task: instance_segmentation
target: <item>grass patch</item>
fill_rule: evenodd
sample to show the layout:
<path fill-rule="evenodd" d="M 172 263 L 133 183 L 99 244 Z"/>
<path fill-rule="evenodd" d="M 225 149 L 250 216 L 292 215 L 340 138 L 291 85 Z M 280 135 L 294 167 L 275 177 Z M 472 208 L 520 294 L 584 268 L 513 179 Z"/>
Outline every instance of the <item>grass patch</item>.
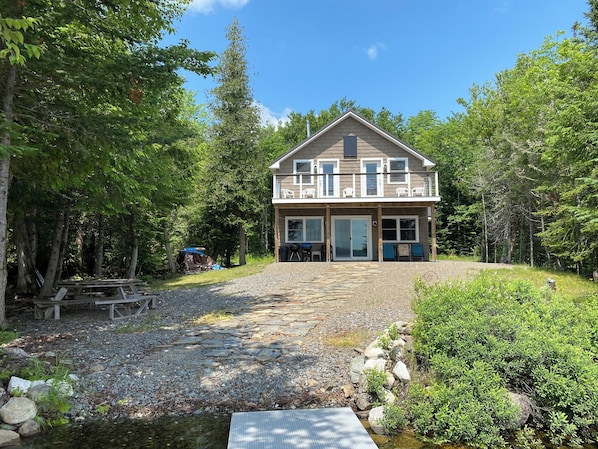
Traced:
<path fill-rule="evenodd" d="M 208 325 L 232 319 L 233 317 L 233 312 L 229 311 L 214 311 L 216 312 L 211 312 L 198 318 L 190 320 L 191 323 L 195 325 Z"/>
<path fill-rule="evenodd" d="M 0 330 L 0 345 L 2 345 L 10 342 L 18 338 L 19 334 L 15 332 L 9 331 L 4 331 Z"/>
<path fill-rule="evenodd" d="M 130 333 L 140 333 L 152 331 L 159 329 L 161 325 L 160 317 L 157 315 L 150 315 L 142 319 L 131 319 L 125 324 L 116 330 L 117 333 L 125 334 Z"/>
<path fill-rule="evenodd" d="M 557 290 L 560 295 L 568 299 L 575 299 L 598 293 L 598 284 L 588 279 L 571 272 L 559 271 L 541 268 L 534 268 L 524 265 L 516 265 L 511 269 L 495 269 L 496 277 L 511 281 L 524 281 L 530 283 L 536 288 L 545 288 L 547 279 L 550 278 L 556 281 Z"/>
<path fill-rule="evenodd" d="M 171 290 L 192 288 L 203 287 L 228 281 L 234 279 L 248 276 L 262 272 L 268 265 L 272 264 L 274 260 L 272 256 L 261 258 L 248 258 L 247 264 L 242 266 L 235 266 L 232 268 L 220 270 L 213 270 L 191 275 L 179 275 L 173 278 L 165 280 L 157 280 L 150 283 L 151 288 L 157 290 Z"/>
<path fill-rule="evenodd" d="M 325 344 L 338 348 L 349 348 L 361 346 L 365 344 L 370 338 L 370 336 L 367 331 L 361 330 L 357 330 L 353 331 L 347 331 L 334 335 L 328 336 L 325 340 Z"/>

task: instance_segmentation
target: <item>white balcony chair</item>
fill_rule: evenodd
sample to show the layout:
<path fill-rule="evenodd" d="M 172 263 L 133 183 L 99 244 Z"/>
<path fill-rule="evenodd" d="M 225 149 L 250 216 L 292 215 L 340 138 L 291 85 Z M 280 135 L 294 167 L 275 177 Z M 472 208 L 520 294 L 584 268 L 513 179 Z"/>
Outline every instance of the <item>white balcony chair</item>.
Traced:
<path fill-rule="evenodd" d="M 409 196 L 409 192 L 408 188 L 404 187 L 399 187 L 396 189 L 396 193 L 398 197 L 407 196 Z"/>
<path fill-rule="evenodd" d="M 353 188 L 349 187 L 344 189 L 343 190 L 343 197 L 355 197 L 355 194 Z"/>
<path fill-rule="evenodd" d="M 423 187 L 414 187 L 412 190 L 412 196 L 421 196 L 423 197 L 425 193 L 425 188 Z"/>
<path fill-rule="evenodd" d="M 294 198 L 294 193 L 292 190 L 286 189 L 281 189 L 281 194 L 282 198 L 286 199 L 287 198 Z"/>
<path fill-rule="evenodd" d="M 302 191 L 302 198 L 309 198 L 309 197 L 313 198 L 317 197 L 315 195 L 315 189 L 313 188 L 307 188 Z"/>

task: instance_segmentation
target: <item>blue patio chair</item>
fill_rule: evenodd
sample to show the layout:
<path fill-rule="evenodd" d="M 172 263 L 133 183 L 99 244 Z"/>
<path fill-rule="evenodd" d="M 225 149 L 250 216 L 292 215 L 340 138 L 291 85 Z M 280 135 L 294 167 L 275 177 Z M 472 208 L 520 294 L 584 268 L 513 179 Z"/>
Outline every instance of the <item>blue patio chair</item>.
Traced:
<path fill-rule="evenodd" d="M 420 260 L 420 261 L 424 261 L 424 248 L 422 244 L 412 244 L 411 247 L 411 261 Z"/>

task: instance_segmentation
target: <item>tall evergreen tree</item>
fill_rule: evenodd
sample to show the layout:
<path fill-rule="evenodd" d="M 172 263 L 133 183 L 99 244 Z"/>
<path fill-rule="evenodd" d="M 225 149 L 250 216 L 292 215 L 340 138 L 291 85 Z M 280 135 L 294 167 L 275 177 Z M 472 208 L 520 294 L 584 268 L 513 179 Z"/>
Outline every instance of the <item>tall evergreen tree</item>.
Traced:
<path fill-rule="evenodd" d="M 247 229 L 258 220 L 264 205 L 264 177 L 267 173 L 267 164 L 259 150 L 257 144 L 259 133 L 259 112 L 252 97 L 246 59 L 246 43 L 239 24 L 236 19 L 228 28 L 226 36 L 230 44 L 220 57 L 216 75 L 217 85 L 211 92 L 210 107 L 214 121 L 212 126 L 210 151 L 204 169 L 202 190 L 204 206 L 202 222 L 205 229 L 219 230 L 203 237 L 213 240 L 208 244 L 213 248 L 213 255 L 224 254 L 227 266 L 234 251 L 238 249 L 240 265 L 246 264 L 245 256 L 247 249 Z"/>

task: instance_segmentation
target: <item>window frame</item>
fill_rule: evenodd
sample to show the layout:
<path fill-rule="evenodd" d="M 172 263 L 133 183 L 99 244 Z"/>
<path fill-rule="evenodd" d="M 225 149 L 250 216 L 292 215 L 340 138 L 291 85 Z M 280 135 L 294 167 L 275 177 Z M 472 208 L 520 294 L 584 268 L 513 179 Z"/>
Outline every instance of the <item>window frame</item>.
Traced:
<path fill-rule="evenodd" d="M 313 160 L 309 159 L 294 159 L 293 162 L 293 185 L 314 185 L 313 166 Z M 297 171 L 297 164 L 309 164 L 309 171 Z M 309 180 L 306 183 L 306 177 Z M 298 176 L 302 174 L 304 176 Z"/>
<path fill-rule="evenodd" d="M 383 216 L 381 225 L 382 227 L 383 238 L 383 242 L 398 243 L 420 243 L 419 234 L 419 221 L 420 217 L 416 215 L 395 215 L 391 216 Z M 411 231 L 415 231 L 415 240 L 402 239 L 401 231 Z M 414 220 L 415 222 L 414 229 L 408 228 L 401 228 L 401 220 Z M 395 234 L 396 239 L 384 239 L 384 230 L 393 230 L 397 233 Z M 396 227 L 394 228 L 384 227 L 384 220 L 395 220 Z"/>
<path fill-rule="evenodd" d="M 387 158 L 387 183 L 395 185 L 409 185 L 408 161 L 408 157 L 395 157 L 393 158 Z M 396 161 L 404 161 L 404 170 L 391 170 L 391 163 Z M 392 180 L 393 175 L 404 175 L 403 181 L 396 181 Z"/>
<path fill-rule="evenodd" d="M 286 216 L 285 219 L 285 243 L 323 243 L 324 241 L 323 237 L 324 231 L 324 217 L 320 216 Z M 318 220 L 320 223 L 320 234 L 319 239 L 310 240 L 306 240 L 307 234 L 307 220 Z M 289 221 L 302 221 L 302 240 L 289 240 Z"/>

